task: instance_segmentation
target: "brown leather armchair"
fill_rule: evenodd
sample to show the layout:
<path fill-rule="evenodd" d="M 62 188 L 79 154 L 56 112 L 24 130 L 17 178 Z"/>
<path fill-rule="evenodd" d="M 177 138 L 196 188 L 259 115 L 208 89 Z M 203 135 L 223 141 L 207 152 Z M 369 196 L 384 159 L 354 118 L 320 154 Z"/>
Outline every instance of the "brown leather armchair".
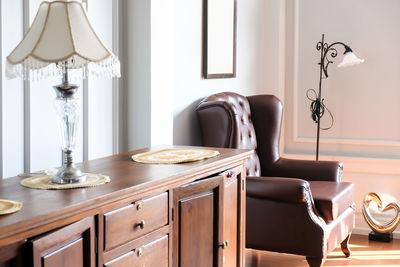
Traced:
<path fill-rule="evenodd" d="M 249 149 L 254 149 L 255 153 L 246 163 L 247 176 L 246 219 L 246 247 L 256 249 L 301 255 L 305 256 L 310 266 L 322 266 L 328 252 L 340 245 L 346 257 L 350 256 L 350 251 L 348 243 L 354 224 L 354 187 L 352 183 L 341 182 L 342 164 L 338 162 L 298 160 L 282 158 L 279 153 L 279 140 L 282 116 L 282 105 L 277 97 L 270 95 L 259 95 L 246 97 L 233 93 L 220 93 L 209 97 L 202 101 L 197 108 L 197 113 L 204 146 Z"/>

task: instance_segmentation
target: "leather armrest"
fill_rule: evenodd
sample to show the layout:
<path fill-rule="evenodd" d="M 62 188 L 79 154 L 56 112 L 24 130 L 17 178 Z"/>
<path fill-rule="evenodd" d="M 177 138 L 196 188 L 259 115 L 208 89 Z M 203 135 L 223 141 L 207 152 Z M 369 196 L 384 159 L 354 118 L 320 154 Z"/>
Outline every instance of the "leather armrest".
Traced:
<path fill-rule="evenodd" d="M 288 178 L 266 177 L 246 177 L 246 193 L 247 197 L 277 201 L 285 202 L 290 203 L 303 203 L 307 201 L 307 199 L 311 199 L 310 192 L 310 187 L 308 182 L 302 179 Z"/>
<path fill-rule="evenodd" d="M 288 177 L 295 178 L 303 179 L 309 181 L 331 181 L 340 182 L 343 170 L 343 165 L 341 162 L 331 161 L 298 160 L 293 159 L 280 158 L 277 162 L 265 168 L 262 165 L 262 176 Z"/>

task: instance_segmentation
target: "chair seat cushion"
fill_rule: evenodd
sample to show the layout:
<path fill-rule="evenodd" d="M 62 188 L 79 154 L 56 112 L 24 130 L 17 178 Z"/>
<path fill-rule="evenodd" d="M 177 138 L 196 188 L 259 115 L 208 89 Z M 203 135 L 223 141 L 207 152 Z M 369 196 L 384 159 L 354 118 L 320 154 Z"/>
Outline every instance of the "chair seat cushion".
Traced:
<path fill-rule="evenodd" d="M 317 181 L 310 181 L 309 184 L 316 208 L 325 221 L 329 221 L 334 220 L 340 215 L 348 208 L 354 204 L 354 184 L 347 182 L 339 182 Z"/>

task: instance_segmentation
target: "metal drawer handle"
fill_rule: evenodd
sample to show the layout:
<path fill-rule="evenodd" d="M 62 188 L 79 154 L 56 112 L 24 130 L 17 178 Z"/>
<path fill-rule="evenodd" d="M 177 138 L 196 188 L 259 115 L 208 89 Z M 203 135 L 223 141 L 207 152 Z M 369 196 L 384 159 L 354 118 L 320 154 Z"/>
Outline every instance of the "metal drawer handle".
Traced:
<path fill-rule="evenodd" d="M 136 208 L 138 211 L 141 210 L 143 202 L 144 201 L 140 201 L 139 203 L 138 201 Z"/>
<path fill-rule="evenodd" d="M 140 257 L 143 255 L 143 251 L 142 248 L 138 248 L 137 251 L 137 256 Z"/>
<path fill-rule="evenodd" d="M 226 177 L 228 178 L 232 178 L 235 174 L 235 172 L 233 171 L 227 171 Z"/>
<path fill-rule="evenodd" d="M 229 245 L 228 240 L 225 241 L 221 244 L 220 245 L 221 248 L 224 249 L 229 246 L 228 245 L 228 243 Z"/>
<path fill-rule="evenodd" d="M 142 229 L 144 229 L 144 228 L 146 224 L 146 223 L 143 219 L 141 222 L 136 225 Z"/>

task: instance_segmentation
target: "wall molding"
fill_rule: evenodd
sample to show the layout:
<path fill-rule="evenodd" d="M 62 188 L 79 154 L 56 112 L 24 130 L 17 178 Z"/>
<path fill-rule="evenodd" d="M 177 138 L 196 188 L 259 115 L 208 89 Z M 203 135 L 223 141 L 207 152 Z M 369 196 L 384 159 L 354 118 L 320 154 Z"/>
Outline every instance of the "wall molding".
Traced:
<path fill-rule="evenodd" d="M 89 160 L 89 90 L 88 79 L 83 79 L 82 84 L 82 120 L 83 134 L 82 138 L 83 146 L 83 151 L 82 157 L 83 155 L 83 161 L 85 161 Z M 86 10 L 87 13 L 88 11 L 88 0 L 82 0 L 82 2 Z"/>
<path fill-rule="evenodd" d="M 293 28 L 294 32 L 293 37 L 293 78 L 292 76 L 293 82 L 293 111 L 292 113 L 294 125 L 292 136 L 293 141 L 295 142 L 298 135 L 298 120 L 297 116 L 298 108 L 298 101 L 297 103 L 298 95 L 298 88 L 299 58 L 299 4 L 299 0 L 293 1 L 294 6 L 293 11 L 294 9 L 294 23 Z"/>
<path fill-rule="evenodd" d="M 24 128 L 24 172 L 27 173 L 31 172 L 31 84 L 29 80 L 23 80 L 23 94 L 24 100 L 23 98 L 24 106 L 24 124 L 23 122 Z M 29 29 L 30 21 L 30 9 L 29 0 L 23 0 L 23 32 L 25 33 Z"/>
<path fill-rule="evenodd" d="M 113 97 L 112 101 L 113 105 L 113 154 L 118 154 L 120 151 L 120 124 L 121 126 L 120 117 L 120 78 L 113 78 L 113 84 L 112 88 L 113 92 Z M 119 41 L 120 35 L 120 24 L 119 26 L 120 15 L 119 0 L 112 0 L 112 29 L 113 41 L 112 48 L 115 55 L 119 58 L 120 56 L 120 45 Z"/>
<path fill-rule="evenodd" d="M 2 177 L 4 176 L 3 167 L 3 156 L 4 152 L 3 147 L 3 128 L 4 130 L 3 123 L 3 87 L 4 89 L 3 82 L 3 75 L 0 75 L 0 83 L 1 87 L 0 94 L 0 101 L 1 105 L 0 112 L 0 151 L 0 176 Z M 0 19 L 0 36 L 2 40 L 3 35 L 2 24 L 2 19 Z M 3 49 L 2 42 L 0 42 L 0 58 L 4 57 L 3 56 Z M 2 2 L 0 2 L 0 18 L 2 17 L 2 10 L 3 12 Z M 0 73 L 3 74 L 3 64 L 1 64 L 0 67 Z"/>
<path fill-rule="evenodd" d="M 367 236 L 372 230 L 370 228 L 366 227 L 356 227 L 355 229 L 354 227 L 352 234 L 362 235 L 366 235 Z M 397 230 L 393 232 L 393 238 L 396 239 L 400 239 L 400 231 L 398 230 Z"/>
<path fill-rule="evenodd" d="M 341 161 L 344 165 L 344 170 L 347 175 L 349 173 L 358 174 L 387 175 L 388 176 L 400 176 L 400 159 L 392 159 L 355 157 L 333 156 L 329 156 L 321 155 L 319 160 L 336 161 Z M 285 153 L 281 156 L 288 158 L 294 159 L 309 160 L 315 160 L 315 156 L 311 155 L 297 154 Z"/>
<path fill-rule="evenodd" d="M 299 20 L 300 0 L 294 0 L 293 3 L 293 50 L 293 74 L 291 78 L 293 79 L 292 94 L 292 99 L 293 103 L 291 112 L 293 124 L 293 128 L 290 134 L 291 134 L 291 141 L 296 144 L 307 143 L 315 143 L 316 137 L 300 136 L 299 133 L 299 122 L 298 118 L 299 108 L 298 104 L 299 94 L 299 24 Z M 330 144 L 346 146 L 371 146 L 380 147 L 383 149 L 387 147 L 400 147 L 400 140 L 392 140 L 370 139 L 348 138 L 334 138 L 320 137 L 320 143 L 326 144 Z"/>
<path fill-rule="evenodd" d="M 331 144 L 357 145 L 360 146 L 393 146 L 400 147 L 400 141 L 394 140 L 390 140 L 368 139 L 346 138 L 321 138 L 320 136 L 320 143 Z M 304 137 L 296 136 L 293 140 L 298 143 L 315 143 L 316 141 L 316 137 Z"/>

